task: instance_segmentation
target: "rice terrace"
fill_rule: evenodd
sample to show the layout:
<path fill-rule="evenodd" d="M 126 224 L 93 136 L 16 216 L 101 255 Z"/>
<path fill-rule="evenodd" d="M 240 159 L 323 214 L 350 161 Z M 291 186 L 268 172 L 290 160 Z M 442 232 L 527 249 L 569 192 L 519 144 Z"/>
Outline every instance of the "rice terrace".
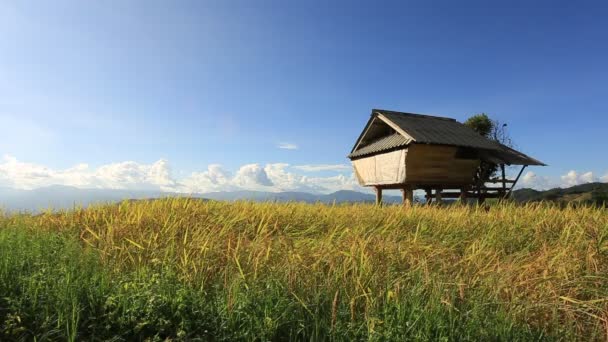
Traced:
<path fill-rule="evenodd" d="M 253 203 L 249 202 L 226 203 L 175 198 L 152 201 L 138 201 L 37 215 L 4 215 L 0 220 L 0 273 L 2 340 L 41 338 L 55 340 L 145 340 L 325 340 L 604 340 L 608 335 L 608 212 L 592 207 L 563 209 L 549 204 L 499 204 L 486 211 L 480 207 L 454 206 L 448 210 L 437 206 L 417 206 L 405 211 L 399 206 Z"/>
<path fill-rule="evenodd" d="M 545 0 L 523 2 L 463 1 L 242 1 L 76 1 L 0 0 L 0 341 L 126 341 L 381 341 L 608 341 L 608 166 L 606 133 L 608 125 L 608 2 Z"/>

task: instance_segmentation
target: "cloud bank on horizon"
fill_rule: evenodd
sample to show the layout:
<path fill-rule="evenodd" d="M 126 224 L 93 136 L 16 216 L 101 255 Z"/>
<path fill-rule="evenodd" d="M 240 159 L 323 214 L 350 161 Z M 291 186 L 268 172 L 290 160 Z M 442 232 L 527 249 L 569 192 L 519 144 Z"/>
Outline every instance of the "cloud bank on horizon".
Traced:
<path fill-rule="evenodd" d="M 570 187 L 582 184 L 598 182 L 608 182 L 608 171 L 605 175 L 598 177 L 592 171 L 580 173 L 574 170 L 570 170 L 567 174 L 563 175 L 558 179 L 546 176 L 541 176 L 529 170 L 522 178 L 519 187 L 530 188 L 538 190 L 546 190 L 559 187 L 564 188 Z"/>
<path fill-rule="evenodd" d="M 340 190 L 366 191 L 357 182 L 350 165 L 340 164 L 296 165 L 292 166 L 286 163 L 258 164 L 244 164 L 234 173 L 217 164 L 208 165 L 207 170 L 192 173 L 185 177 L 179 179 L 174 176 L 168 161 L 163 159 L 151 164 L 145 164 L 129 161 L 108 164 L 95 168 L 83 163 L 66 169 L 53 169 L 42 165 L 21 161 L 14 157 L 6 155 L 0 161 L 0 186 L 21 189 L 32 189 L 53 185 L 63 185 L 86 188 L 144 190 L 156 190 L 168 192 L 193 193 L 202 193 L 220 191 L 252 190 L 277 192 L 282 191 L 300 191 L 314 193 L 328 193 Z M 541 176 L 529 170 L 522 178 L 519 186 L 543 190 L 558 187 L 568 187 L 580 184 L 595 182 L 608 182 L 608 173 L 600 177 L 591 172 L 580 173 L 573 170 L 558 179 L 546 176 Z M 317 172 L 334 173 L 329 176 L 314 176 Z"/>
<path fill-rule="evenodd" d="M 348 165 L 301 165 L 291 166 L 285 163 L 261 164 L 247 164 L 242 166 L 234 173 L 217 164 L 208 165 L 207 170 L 193 173 L 185 177 L 178 179 L 174 176 L 168 161 L 163 159 L 150 164 L 145 164 L 129 161 L 108 164 L 95 168 L 83 163 L 70 168 L 57 170 L 45 166 L 27 162 L 23 162 L 12 156 L 4 156 L 0 161 L 0 186 L 21 189 L 33 189 L 53 185 L 61 185 L 85 188 L 144 190 L 156 190 L 168 192 L 193 193 L 202 193 L 218 191 L 254 190 L 275 192 L 282 191 L 299 191 L 315 193 L 328 193 L 340 190 L 362 190 Z M 302 174 L 296 171 L 312 173 L 324 171 L 335 173 L 330 176 L 318 176 Z"/>

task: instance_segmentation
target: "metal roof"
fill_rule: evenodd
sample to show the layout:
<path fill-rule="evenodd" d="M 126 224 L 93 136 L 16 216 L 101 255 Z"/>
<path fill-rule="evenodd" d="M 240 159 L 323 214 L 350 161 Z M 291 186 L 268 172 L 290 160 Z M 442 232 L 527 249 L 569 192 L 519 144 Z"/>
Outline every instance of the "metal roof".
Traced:
<path fill-rule="evenodd" d="M 547 166 L 544 163 L 521 152 L 515 150 L 507 146 L 500 144 L 500 150 L 479 150 L 478 153 L 480 159 L 493 163 L 497 164 L 518 165 L 528 165 Z"/>
<path fill-rule="evenodd" d="M 374 109 L 366 129 L 374 119 L 378 118 L 394 129 L 397 133 L 383 137 L 364 146 L 358 147 L 358 143 L 363 140 L 366 130 L 361 135 L 348 157 L 352 159 L 404 146 L 412 143 L 446 145 L 472 148 L 478 151 L 479 158 L 496 164 L 521 165 L 545 165 L 545 164 L 529 156 L 483 136 L 454 119 L 434 116 Z"/>
<path fill-rule="evenodd" d="M 453 119 L 423 115 L 404 113 L 382 110 L 373 110 L 381 119 L 385 118 L 400 128 L 413 138 L 416 143 L 450 145 L 486 149 L 497 149 L 500 145 L 496 142 L 488 139 L 461 123 Z"/>
<path fill-rule="evenodd" d="M 396 133 L 391 135 L 384 137 L 370 144 L 363 147 L 348 155 L 349 158 L 355 158 L 399 147 L 408 145 L 412 140 L 398 133 Z"/>

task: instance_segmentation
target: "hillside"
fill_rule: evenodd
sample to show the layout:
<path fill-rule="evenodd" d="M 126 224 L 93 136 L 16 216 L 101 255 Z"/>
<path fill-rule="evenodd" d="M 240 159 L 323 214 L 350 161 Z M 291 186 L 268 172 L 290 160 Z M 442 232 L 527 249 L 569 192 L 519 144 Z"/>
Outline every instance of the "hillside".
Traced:
<path fill-rule="evenodd" d="M 596 204 L 600 205 L 608 203 L 608 183 L 589 183 L 566 188 L 557 188 L 545 191 L 539 191 L 531 189 L 521 189 L 513 192 L 513 198 L 519 202 L 532 202 L 547 201 L 563 203 Z"/>

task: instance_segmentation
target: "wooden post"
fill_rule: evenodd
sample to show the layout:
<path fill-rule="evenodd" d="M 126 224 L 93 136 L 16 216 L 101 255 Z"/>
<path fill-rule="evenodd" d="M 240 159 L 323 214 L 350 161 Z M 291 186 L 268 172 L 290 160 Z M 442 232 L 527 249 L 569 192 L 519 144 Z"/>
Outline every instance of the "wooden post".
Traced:
<path fill-rule="evenodd" d="M 432 190 L 428 188 L 426 190 L 425 188 L 426 194 L 426 205 L 430 205 L 432 202 Z"/>
<path fill-rule="evenodd" d="M 376 186 L 375 188 L 376 196 L 376 205 L 381 206 L 382 204 L 382 188 Z"/>
<path fill-rule="evenodd" d="M 506 195 L 506 190 L 507 192 L 506 185 L 506 179 L 505 164 L 501 164 L 502 180 L 502 185 L 501 198 L 504 198 Z"/>
<path fill-rule="evenodd" d="M 442 189 L 440 188 L 438 189 L 436 189 L 435 199 L 437 204 L 441 204 L 443 203 L 442 196 Z"/>
<path fill-rule="evenodd" d="M 412 206 L 413 204 L 413 191 L 411 188 L 407 187 L 402 189 L 401 189 L 403 201 L 403 206 L 406 208 L 408 208 Z"/>
<path fill-rule="evenodd" d="M 461 191 L 460 197 L 460 201 L 462 204 L 466 204 L 467 200 L 467 193 L 468 189 L 466 188 L 462 188 Z"/>

